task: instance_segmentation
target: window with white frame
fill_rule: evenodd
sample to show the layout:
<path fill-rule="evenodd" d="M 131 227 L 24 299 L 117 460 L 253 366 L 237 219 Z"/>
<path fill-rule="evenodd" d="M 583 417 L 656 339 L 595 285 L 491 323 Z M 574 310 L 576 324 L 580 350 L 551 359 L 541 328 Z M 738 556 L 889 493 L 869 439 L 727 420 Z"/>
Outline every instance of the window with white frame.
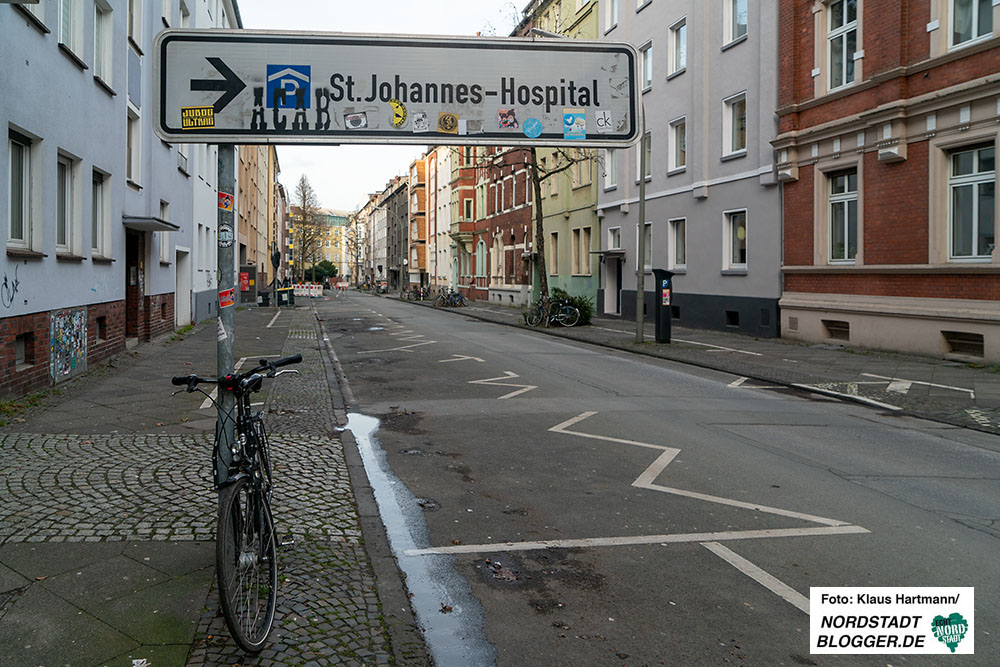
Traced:
<path fill-rule="evenodd" d="M 92 177 L 91 204 L 91 248 L 94 255 L 105 256 L 106 241 L 105 234 L 109 224 L 108 214 L 110 209 L 106 200 L 108 189 L 105 185 L 105 175 L 95 170 Z"/>
<path fill-rule="evenodd" d="M 476 271 L 475 275 L 479 277 L 484 277 L 487 275 L 486 249 L 486 245 L 483 240 L 479 240 L 476 247 Z"/>
<path fill-rule="evenodd" d="M 576 228 L 572 230 L 572 271 L 573 275 L 589 275 L 590 271 L 589 252 L 590 252 L 591 230 L 590 226 L 581 228 Z"/>
<path fill-rule="evenodd" d="M 82 0 L 59 0 L 59 42 L 76 53 L 82 40 L 82 17 L 80 13 L 82 6 Z"/>
<path fill-rule="evenodd" d="M 647 180 L 651 179 L 652 171 L 651 134 L 648 130 L 644 135 L 641 143 L 637 146 L 636 155 L 636 181 L 638 182 L 641 175 L 643 154 L 645 156 L 645 177 Z"/>
<path fill-rule="evenodd" d="M 670 123 L 670 139 L 671 145 L 669 155 L 669 171 L 684 169 L 686 165 L 686 118 L 682 117 L 675 120 Z"/>
<path fill-rule="evenodd" d="M 675 269 L 682 269 L 686 268 L 686 218 L 677 218 L 669 221 L 669 225 L 671 238 L 671 247 L 670 268 Z"/>
<path fill-rule="evenodd" d="M 669 57 L 668 70 L 669 74 L 674 74 L 684 70 L 686 67 L 686 53 L 687 49 L 686 34 L 686 17 L 672 25 L 669 30 Z"/>
<path fill-rule="evenodd" d="M 610 189 L 617 186 L 617 149 L 606 149 L 604 155 L 604 185 L 605 189 Z"/>
<path fill-rule="evenodd" d="M 831 263 L 853 263 L 856 257 L 858 244 L 858 190 L 857 169 L 851 169 L 833 173 L 828 176 L 829 190 L 829 237 L 830 241 L 829 256 Z"/>
<path fill-rule="evenodd" d="M 140 118 L 138 113 L 129 108 L 127 112 L 126 145 L 126 180 L 132 184 L 139 185 L 141 176 L 140 169 L 140 143 L 141 139 Z"/>
<path fill-rule="evenodd" d="M 112 9 L 102 0 L 96 0 L 94 6 L 94 46 L 93 60 L 94 76 L 110 85 L 112 72 L 111 45 Z"/>
<path fill-rule="evenodd" d="M 159 261 L 164 264 L 170 263 L 171 255 L 170 250 L 171 242 L 170 244 L 169 232 L 165 231 L 158 232 L 159 240 Z M 170 207 L 169 203 L 161 200 L 159 210 L 159 219 L 165 222 L 170 222 Z"/>
<path fill-rule="evenodd" d="M 142 0 L 128 0 L 127 33 L 128 38 L 137 46 L 141 46 L 142 30 Z"/>
<path fill-rule="evenodd" d="M 644 91 L 651 88 L 652 80 L 652 43 L 650 42 L 639 48 L 640 60 L 640 73 L 641 89 Z"/>
<path fill-rule="evenodd" d="M 746 151 L 747 143 L 746 93 L 744 92 L 724 100 L 724 155 L 740 154 Z"/>
<path fill-rule="evenodd" d="M 995 247 L 995 184 L 996 180 L 995 145 L 989 144 L 954 151 L 950 156 L 949 180 L 950 222 L 949 244 L 951 258 L 958 260 L 989 260 Z"/>
<path fill-rule="evenodd" d="M 67 253 L 72 251 L 73 247 L 74 223 L 75 214 L 74 205 L 74 167 L 73 160 L 60 154 L 57 159 L 56 200 L 56 250 Z"/>
<path fill-rule="evenodd" d="M 992 35 L 993 19 L 993 0 L 950 0 L 949 4 L 950 16 L 951 36 L 950 45 L 956 46 L 984 38 Z"/>
<path fill-rule="evenodd" d="M 724 42 L 729 43 L 744 37 L 748 31 L 748 0 L 725 0 L 725 23 Z"/>
<path fill-rule="evenodd" d="M 652 237 L 651 233 L 652 229 L 652 223 L 646 222 L 643 227 L 643 242 L 644 246 L 643 251 L 643 263 L 644 271 L 648 272 L 652 270 L 652 265 L 651 261 L 652 253 Z M 638 233 L 638 224 L 635 226 Z M 636 241 L 638 246 L 638 234 Z"/>
<path fill-rule="evenodd" d="M 746 210 L 725 212 L 727 248 L 727 269 L 747 269 L 747 215 Z"/>
<path fill-rule="evenodd" d="M 621 231 L 620 227 L 615 227 L 607 229 L 608 235 L 608 242 L 607 249 L 621 249 Z"/>
<path fill-rule="evenodd" d="M 161 7 L 161 19 L 163 23 L 166 27 L 170 27 L 172 16 L 172 0 L 162 0 Z"/>
<path fill-rule="evenodd" d="M 31 227 L 31 140 L 10 130 L 8 139 L 9 161 L 8 199 L 9 205 L 9 223 L 7 233 L 8 247 L 30 248 L 32 244 Z"/>
<path fill-rule="evenodd" d="M 550 275 L 556 275 L 559 273 L 558 260 L 558 232 L 550 232 L 549 244 L 548 271 Z"/>
<path fill-rule="evenodd" d="M 831 90 L 854 82 L 855 76 L 855 63 L 854 56 L 857 46 L 857 0 L 838 0 L 829 4 L 827 9 L 828 23 L 827 41 L 830 72 L 829 77 L 829 86 Z"/>
<path fill-rule="evenodd" d="M 605 30 L 609 30 L 617 25 L 618 21 L 618 0 L 607 0 L 605 4 L 606 9 L 605 24 Z"/>

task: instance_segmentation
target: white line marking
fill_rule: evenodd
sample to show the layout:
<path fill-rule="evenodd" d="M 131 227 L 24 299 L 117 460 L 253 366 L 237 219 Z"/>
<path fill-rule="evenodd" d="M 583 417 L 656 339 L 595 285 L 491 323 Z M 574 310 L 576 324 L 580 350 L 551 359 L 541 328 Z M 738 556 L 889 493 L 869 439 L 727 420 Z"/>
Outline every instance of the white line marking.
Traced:
<path fill-rule="evenodd" d="M 741 386 L 744 382 L 748 380 L 749 378 L 741 376 L 726 386 L 731 387 L 737 387 Z"/>
<path fill-rule="evenodd" d="M 267 329 L 272 328 L 272 326 L 282 312 L 279 309 L 278 312 L 276 312 L 274 316 L 266 327 Z"/>
<path fill-rule="evenodd" d="M 763 356 L 762 353 L 754 352 L 705 343 L 679 339 L 673 339 L 678 342 L 683 343 L 707 347 L 714 348 L 719 351 L 727 351 L 745 354 L 755 356 Z"/>
<path fill-rule="evenodd" d="M 536 388 L 538 387 L 534 385 L 527 385 L 505 382 L 500 382 L 500 380 L 505 380 L 519 377 L 519 375 L 511 371 L 504 371 L 505 375 L 499 377 L 468 381 L 471 384 L 480 384 L 492 386 L 506 386 L 519 388 L 518 390 L 498 397 L 498 400 L 508 399 Z"/>
<path fill-rule="evenodd" d="M 831 526 L 848 525 L 844 521 L 732 499 L 676 488 L 657 485 L 652 483 L 679 452 L 679 449 L 653 444 L 567 430 L 571 426 L 597 413 L 590 410 L 548 429 L 552 431 L 577 436 L 645 447 L 660 450 L 664 452 L 633 482 L 632 486 L 719 504 L 773 514 Z"/>
<path fill-rule="evenodd" d="M 908 393 L 912 385 L 912 381 L 898 380 L 892 380 L 886 388 L 886 391 L 904 394 Z"/>
<path fill-rule="evenodd" d="M 770 529 L 677 534 L 666 534 L 593 538 L 588 538 L 471 544 L 404 550 L 404 555 L 411 556 L 511 552 L 558 548 L 580 548 L 643 545 L 661 545 L 685 543 L 696 543 L 789 537 L 826 536 L 870 533 L 867 529 L 854 525 L 804 528 Z"/>
<path fill-rule="evenodd" d="M 794 387 L 840 398 L 847 398 L 874 406 L 899 412 L 903 408 L 884 403 L 876 400 L 863 397 L 854 394 L 838 392 L 833 390 L 818 387 L 813 385 L 801 384 L 792 384 Z"/>
<path fill-rule="evenodd" d="M 917 384 L 933 387 L 946 389 L 968 393 L 973 400 L 975 397 L 975 391 L 971 389 L 922 381 L 882 376 L 868 373 L 863 373 L 864 376 L 891 381 L 890 388 L 895 382 Z"/>
<path fill-rule="evenodd" d="M 484 362 L 484 359 L 476 357 L 457 354 L 452 355 L 453 358 L 448 359 L 444 359 L 437 361 L 440 363 L 444 363 L 457 361 L 468 360 L 473 360 L 479 362 Z"/>
<path fill-rule="evenodd" d="M 412 352 L 412 348 L 435 343 L 437 342 L 432 340 L 413 344 L 391 348 L 375 350 L 367 350 L 358 352 L 358 354 L 363 354 L 398 351 Z"/>
<path fill-rule="evenodd" d="M 717 542 L 706 542 L 701 545 L 714 553 L 763 586 L 787 601 L 808 615 L 809 611 L 809 599 L 751 562 L 721 544 Z"/>
<path fill-rule="evenodd" d="M 596 329 L 612 332 L 623 334 L 626 334 L 633 333 L 635 332 L 631 332 L 619 330 L 608 328 L 597 326 L 592 327 Z"/>
<path fill-rule="evenodd" d="M 217 384 L 210 394 L 200 405 L 199 409 L 205 409 L 212 406 L 212 401 L 218 399 L 218 387 Z M 236 361 L 233 368 L 233 373 L 240 369 L 247 359 L 245 356 Z"/>

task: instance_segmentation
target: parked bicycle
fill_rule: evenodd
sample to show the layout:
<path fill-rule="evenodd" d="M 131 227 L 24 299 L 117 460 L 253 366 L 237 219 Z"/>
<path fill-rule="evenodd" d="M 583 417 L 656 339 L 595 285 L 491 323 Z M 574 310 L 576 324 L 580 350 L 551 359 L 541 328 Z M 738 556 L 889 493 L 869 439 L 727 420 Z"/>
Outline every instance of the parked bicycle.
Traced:
<path fill-rule="evenodd" d="M 549 326 L 557 323 L 569 327 L 574 326 L 579 322 L 581 315 L 580 310 L 569 301 L 564 299 L 550 300 L 543 298 L 537 301 L 525 316 L 525 321 L 529 326 L 536 327 L 544 323 Z"/>
<path fill-rule="evenodd" d="M 465 296 L 452 288 L 442 288 L 434 302 L 434 307 L 456 307 L 467 306 L 468 302 Z"/>
<path fill-rule="evenodd" d="M 430 298 L 430 288 L 426 286 L 413 285 L 408 288 L 404 288 L 401 294 L 401 298 L 408 300 L 424 300 Z"/>
<path fill-rule="evenodd" d="M 251 411 L 251 395 L 261 390 L 264 378 L 273 378 L 295 370 L 276 370 L 281 366 L 302 362 L 301 353 L 273 361 L 261 360 L 258 366 L 246 372 L 217 378 L 203 378 L 193 375 L 172 377 L 172 384 L 187 387 L 174 393 L 197 391 L 208 397 L 218 409 L 219 403 L 197 385 L 216 384 L 221 392 L 233 392 L 236 408 L 235 421 L 231 412 L 222 418 L 235 426 L 235 435 L 230 453 L 231 463 L 227 465 L 221 455 L 218 428 L 213 450 L 214 485 L 220 494 L 216 540 L 216 571 L 221 607 L 233 639 L 245 651 L 256 653 L 262 649 L 273 626 L 276 604 L 277 574 L 276 550 L 278 546 L 271 507 L 272 475 L 269 444 L 261 412 Z"/>

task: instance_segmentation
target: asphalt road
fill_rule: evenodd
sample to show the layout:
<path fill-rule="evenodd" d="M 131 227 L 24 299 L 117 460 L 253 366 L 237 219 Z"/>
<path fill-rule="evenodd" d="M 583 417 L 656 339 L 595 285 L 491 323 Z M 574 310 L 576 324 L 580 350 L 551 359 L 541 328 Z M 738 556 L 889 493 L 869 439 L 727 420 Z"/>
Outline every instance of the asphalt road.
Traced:
<path fill-rule="evenodd" d="M 315 306 L 345 381 L 345 398 L 380 508 L 429 645 L 438 664 L 561 665 L 941 665 L 941 656 L 810 656 L 808 598 L 812 586 L 975 586 L 975 656 L 949 657 L 956 664 L 995 664 L 1000 649 L 996 520 L 1000 515 L 1000 437 L 886 413 L 815 396 L 729 385 L 735 376 L 546 337 L 377 297 L 353 294 Z"/>

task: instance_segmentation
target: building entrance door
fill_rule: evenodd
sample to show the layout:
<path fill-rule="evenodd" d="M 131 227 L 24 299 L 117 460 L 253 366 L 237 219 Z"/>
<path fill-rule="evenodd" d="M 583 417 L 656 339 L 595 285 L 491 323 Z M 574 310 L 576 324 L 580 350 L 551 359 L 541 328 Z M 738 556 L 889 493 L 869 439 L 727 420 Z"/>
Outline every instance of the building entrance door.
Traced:
<path fill-rule="evenodd" d="M 140 335 L 140 326 L 142 319 L 142 309 L 144 289 L 144 267 L 143 263 L 144 249 L 144 233 L 130 229 L 126 229 L 125 249 L 126 281 L 125 297 L 126 315 L 126 339 L 138 339 Z"/>

